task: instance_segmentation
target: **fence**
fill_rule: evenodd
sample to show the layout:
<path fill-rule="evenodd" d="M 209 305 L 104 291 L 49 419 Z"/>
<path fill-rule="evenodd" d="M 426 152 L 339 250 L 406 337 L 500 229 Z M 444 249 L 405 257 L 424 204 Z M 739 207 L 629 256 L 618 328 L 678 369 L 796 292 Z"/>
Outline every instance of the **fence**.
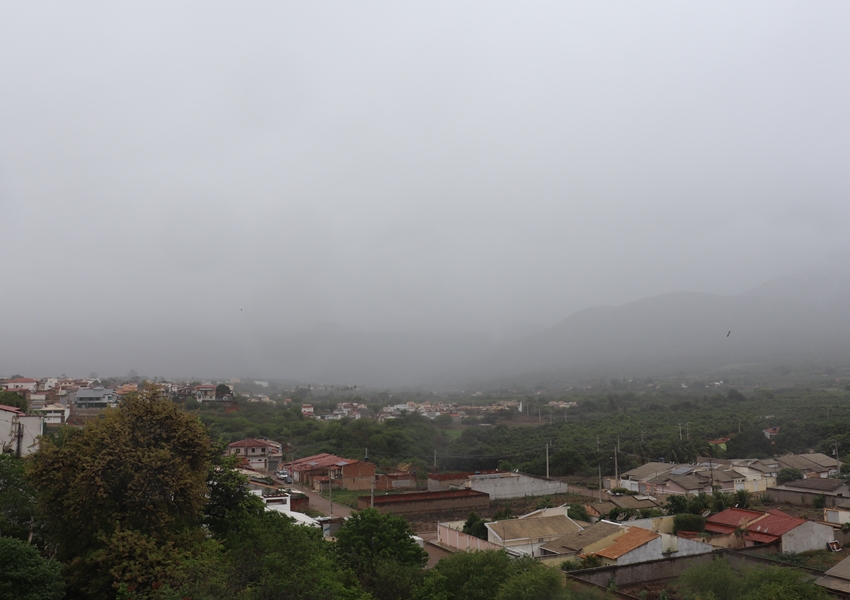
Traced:
<path fill-rule="evenodd" d="M 471 535 L 463 533 L 444 524 L 439 523 L 437 529 L 437 540 L 440 544 L 463 551 L 468 550 L 499 550 L 503 548 L 498 545 Z"/>

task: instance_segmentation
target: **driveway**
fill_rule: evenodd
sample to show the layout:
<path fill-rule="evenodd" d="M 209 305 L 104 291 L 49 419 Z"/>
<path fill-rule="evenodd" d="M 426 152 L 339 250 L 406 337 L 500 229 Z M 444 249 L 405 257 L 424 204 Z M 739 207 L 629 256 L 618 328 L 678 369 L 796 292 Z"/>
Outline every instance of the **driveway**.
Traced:
<path fill-rule="evenodd" d="M 308 496 L 309 500 L 310 508 L 322 513 L 327 516 L 331 516 L 331 506 L 329 501 L 316 492 L 297 484 L 291 484 L 292 490 L 303 493 Z M 338 503 L 333 503 L 333 515 L 346 517 L 350 515 L 352 511 L 347 507 Z"/>

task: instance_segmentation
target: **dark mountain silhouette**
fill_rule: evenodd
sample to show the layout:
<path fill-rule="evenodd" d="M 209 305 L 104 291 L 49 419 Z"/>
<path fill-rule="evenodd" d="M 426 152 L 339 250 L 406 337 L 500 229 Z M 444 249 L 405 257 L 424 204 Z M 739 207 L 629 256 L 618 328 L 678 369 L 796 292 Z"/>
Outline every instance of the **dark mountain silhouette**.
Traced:
<path fill-rule="evenodd" d="M 745 362 L 808 362 L 850 356 L 850 277 L 845 273 L 807 271 L 772 281 L 734 297 L 688 292 L 669 293 L 613 307 L 597 307 L 581 310 L 555 325 L 499 350 L 483 367 L 489 376 L 530 373 L 621 372 L 646 373 L 712 367 Z"/>

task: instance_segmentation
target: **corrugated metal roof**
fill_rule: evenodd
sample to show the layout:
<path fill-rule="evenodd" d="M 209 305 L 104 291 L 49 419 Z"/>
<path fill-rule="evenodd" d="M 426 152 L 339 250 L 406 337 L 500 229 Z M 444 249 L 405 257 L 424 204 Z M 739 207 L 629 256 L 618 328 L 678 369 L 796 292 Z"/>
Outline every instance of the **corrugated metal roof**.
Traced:
<path fill-rule="evenodd" d="M 561 554 L 580 551 L 587 546 L 626 529 L 615 524 L 603 521 L 598 522 L 585 530 L 573 532 L 558 538 L 542 546 L 541 548 L 554 553 Z"/>
<path fill-rule="evenodd" d="M 649 477 L 668 472 L 668 471 L 680 465 L 673 463 L 667 463 L 651 462 L 622 473 L 621 478 L 630 479 L 638 481 L 644 480 Z"/>
<path fill-rule="evenodd" d="M 489 523 L 485 525 L 504 541 L 527 539 L 536 540 L 543 538 L 553 538 L 576 532 L 581 529 L 575 522 L 563 515 L 556 515 L 547 517 L 532 517 L 524 519 L 513 519 L 500 521 L 493 523 Z"/>
<path fill-rule="evenodd" d="M 849 585 L 850 583 L 850 557 L 849 557 L 841 561 L 825 572 L 825 575 L 840 578 L 846 580 Z"/>
<path fill-rule="evenodd" d="M 827 491 L 831 492 L 847 484 L 847 481 L 840 479 L 836 479 L 813 477 L 814 478 L 803 479 L 785 483 L 783 487 L 788 487 L 800 489 L 822 491 Z"/>

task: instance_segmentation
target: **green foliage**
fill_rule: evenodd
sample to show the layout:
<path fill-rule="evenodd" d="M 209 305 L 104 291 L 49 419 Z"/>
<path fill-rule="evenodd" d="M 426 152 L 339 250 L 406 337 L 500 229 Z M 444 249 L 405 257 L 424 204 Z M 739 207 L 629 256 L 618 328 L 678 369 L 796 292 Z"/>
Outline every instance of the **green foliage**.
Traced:
<path fill-rule="evenodd" d="M 674 518 L 674 534 L 680 531 L 701 532 L 705 531 L 705 518 L 699 515 L 683 513 L 684 514 L 677 514 Z"/>
<path fill-rule="evenodd" d="M 28 405 L 25 397 L 15 392 L 6 390 L 2 390 L 0 393 L 0 405 L 4 405 L 18 408 L 24 412 L 28 412 Z"/>
<path fill-rule="evenodd" d="M 688 512 L 688 499 L 684 495 L 672 494 L 668 496 L 665 506 L 668 515 L 674 515 Z"/>
<path fill-rule="evenodd" d="M 766 438 L 762 430 L 764 426 L 755 424 L 743 427 L 741 432 L 733 436 L 727 443 L 727 457 L 732 458 L 764 458 L 772 455 L 774 451 L 771 441 Z"/>
<path fill-rule="evenodd" d="M 432 570 L 435 576 L 440 576 L 440 590 L 445 596 L 446 600 L 491 600 L 499 596 L 502 586 L 515 577 L 540 568 L 547 569 L 530 558 L 513 560 L 503 551 L 489 551 L 461 552 L 440 560 Z M 528 584 L 541 585 L 531 575 Z M 515 591 L 515 586 L 508 588 Z"/>
<path fill-rule="evenodd" d="M 238 455 L 223 457 L 224 444 L 220 443 L 217 449 L 213 451 L 208 476 L 209 498 L 204 508 L 203 520 L 213 534 L 223 537 L 232 530 L 239 528 L 246 519 L 261 515 L 265 509 L 261 499 L 249 492 L 247 478 L 234 469 L 239 460 Z"/>
<path fill-rule="evenodd" d="M 337 532 L 335 550 L 340 564 L 353 571 L 368 588 L 377 573 L 379 561 L 391 561 L 403 566 L 423 567 L 427 563 L 428 555 L 411 537 L 412 532 L 407 521 L 398 516 L 390 514 L 380 514 L 377 510 L 370 508 L 353 514 Z"/>
<path fill-rule="evenodd" d="M 65 593 L 61 572 L 61 566 L 58 562 L 41 557 L 35 548 L 22 541 L 0 536 L 0 598 L 23 600 L 57 600 L 63 597 Z"/>
<path fill-rule="evenodd" d="M 820 509 L 824 509 L 826 502 L 826 498 L 825 494 L 819 494 L 813 498 L 812 504 L 813 508 Z"/>
<path fill-rule="evenodd" d="M 784 468 L 779 471 L 777 478 L 777 483 L 780 485 L 793 481 L 803 479 L 804 476 L 801 470 L 794 468 Z"/>
<path fill-rule="evenodd" d="M 322 540 L 319 530 L 297 524 L 291 519 L 273 511 L 250 517 L 239 531 L 231 532 L 225 540 L 226 554 L 225 561 L 224 593 L 219 589 L 216 597 L 246 600 L 261 600 L 281 598 L 305 600 L 323 600 L 327 598 L 346 600 L 365 598 L 352 574 L 339 568 L 335 563 L 332 545 Z"/>
<path fill-rule="evenodd" d="M 513 511 L 510 507 L 504 507 L 499 510 L 494 514 L 493 519 L 495 521 L 510 519 L 517 518 Z"/>
<path fill-rule="evenodd" d="M 486 528 L 485 521 L 478 516 L 475 512 L 471 512 L 468 517 L 462 529 L 462 532 L 485 540 L 488 538 L 488 529 Z"/>
<path fill-rule="evenodd" d="M 716 559 L 708 563 L 689 568 L 683 572 L 679 580 L 681 595 L 686 600 L 710 599 L 715 600 L 757 600 L 780 599 L 819 600 L 830 598 L 827 593 L 807 579 L 803 573 L 792 568 L 772 567 L 746 567 L 737 572 L 732 569 L 726 559 Z"/>
<path fill-rule="evenodd" d="M 210 540 L 199 530 L 187 531 L 164 543 L 138 531 L 124 530 L 102 538 L 102 546 L 85 557 L 74 560 L 68 567 L 69 587 L 88 597 L 121 597 L 127 600 L 161 599 L 182 589 L 195 587 L 220 569 L 220 547 L 217 542 Z"/>
<path fill-rule="evenodd" d="M 30 531 L 32 531 L 37 542 L 41 541 L 41 532 L 40 521 L 36 521 L 35 508 L 35 494 L 33 489 L 26 481 L 24 475 L 24 461 L 9 455 L 0 454 L 0 535 L 25 540 L 29 538 Z"/>
<path fill-rule="evenodd" d="M 563 576 L 557 571 L 539 564 L 534 564 L 533 566 L 509 579 L 500 587 L 496 600 L 543 600 L 554 599 L 561 591 Z"/>
<path fill-rule="evenodd" d="M 184 531 L 199 525 L 208 493 L 207 479 L 212 446 L 203 426 L 196 418 L 182 411 L 155 388 L 146 388 L 138 394 L 129 395 L 117 408 L 105 411 L 103 417 L 91 422 L 82 430 L 65 430 L 55 437 L 46 437 L 28 465 L 28 479 L 37 491 L 38 507 L 44 518 L 47 536 L 57 546 L 57 557 L 67 563 L 69 586 L 90 596 L 110 597 L 120 582 L 111 571 L 121 567 L 109 560 L 124 560 L 125 556 L 109 553 L 107 549 L 122 545 L 130 533 L 165 550 L 169 543 L 179 544 L 185 541 Z M 93 577 L 87 571 L 93 568 L 101 575 Z M 151 554 L 149 558 L 156 563 L 161 559 Z"/>
<path fill-rule="evenodd" d="M 735 501 L 738 508 L 746 509 L 749 508 L 753 500 L 752 495 L 748 490 L 743 489 L 735 491 Z"/>
<path fill-rule="evenodd" d="M 572 519 L 587 522 L 589 522 L 589 516 L 584 506 L 579 504 L 574 505 L 570 505 L 568 509 L 568 516 Z"/>

